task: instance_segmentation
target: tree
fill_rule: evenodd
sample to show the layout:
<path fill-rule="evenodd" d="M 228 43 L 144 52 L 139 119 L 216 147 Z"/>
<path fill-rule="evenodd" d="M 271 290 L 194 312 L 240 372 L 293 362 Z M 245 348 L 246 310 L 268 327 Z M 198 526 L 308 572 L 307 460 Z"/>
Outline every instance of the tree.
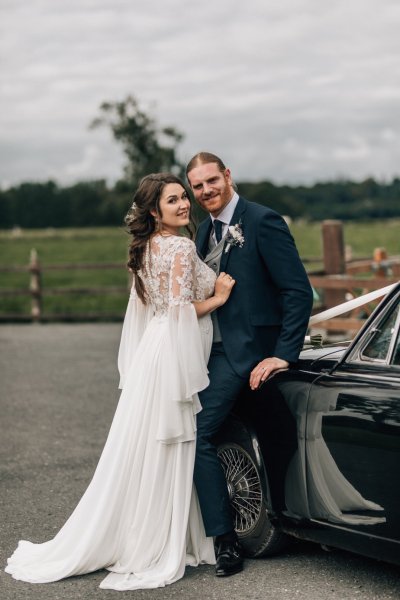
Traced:
<path fill-rule="evenodd" d="M 183 166 L 179 161 L 176 154 L 178 145 L 183 139 L 183 134 L 171 126 L 159 128 L 154 118 L 140 109 L 138 102 L 134 96 L 129 95 L 123 102 L 103 102 L 100 106 L 101 116 L 92 121 L 90 128 L 106 125 L 110 127 L 116 141 L 121 143 L 127 159 L 124 169 L 125 180 L 135 187 L 143 176 L 153 172 L 168 171 L 183 175 Z"/>

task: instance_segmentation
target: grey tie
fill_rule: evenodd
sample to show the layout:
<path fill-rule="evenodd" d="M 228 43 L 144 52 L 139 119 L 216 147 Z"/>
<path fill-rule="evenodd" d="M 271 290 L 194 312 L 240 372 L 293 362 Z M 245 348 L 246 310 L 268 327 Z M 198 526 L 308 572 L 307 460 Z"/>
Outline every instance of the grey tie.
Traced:
<path fill-rule="evenodd" d="M 213 223 L 214 230 L 215 232 L 215 236 L 217 244 L 221 241 L 222 237 L 222 228 L 223 224 L 222 221 L 215 219 Z"/>

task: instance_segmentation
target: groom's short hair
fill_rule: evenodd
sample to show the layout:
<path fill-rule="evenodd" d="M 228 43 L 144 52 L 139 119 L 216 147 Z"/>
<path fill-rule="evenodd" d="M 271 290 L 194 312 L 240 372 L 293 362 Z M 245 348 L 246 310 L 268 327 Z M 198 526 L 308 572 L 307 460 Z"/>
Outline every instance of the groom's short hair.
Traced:
<path fill-rule="evenodd" d="M 226 170 L 226 166 L 220 158 L 214 154 L 207 152 L 199 152 L 191 158 L 186 168 L 186 175 L 187 179 L 190 171 L 197 166 L 204 164 L 216 163 L 220 171 L 223 172 Z"/>
<path fill-rule="evenodd" d="M 189 173 L 192 169 L 199 165 L 213 163 L 217 164 L 218 168 L 222 174 L 226 171 L 226 167 L 222 160 L 216 155 L 212 153 L 206 152 L 199 152 L 191 158 L 186 168 L 186 177 L 190 185 Z M 237 191 L 237 186 L 231 178 L 231 184 L 233 189 Z"/>

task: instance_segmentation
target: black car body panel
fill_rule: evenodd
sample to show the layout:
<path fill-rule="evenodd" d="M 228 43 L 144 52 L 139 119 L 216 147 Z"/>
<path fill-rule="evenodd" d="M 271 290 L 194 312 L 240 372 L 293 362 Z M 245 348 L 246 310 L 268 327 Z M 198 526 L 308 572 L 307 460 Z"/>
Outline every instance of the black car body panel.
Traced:
<path fill-rule="evenodd" d="M 265 472 L 264 484 L 269 517 L 274 525 L 290 535 L 349 550 L 372 557 L 400 564 L 400 283 L 380 304 L 361 331 L 350 345 L 305 349 L 295 367 L 275 375 L 256 392 L 246 391 L 234 411 L 252 433 L 253 443 L 261 451 Z"/>

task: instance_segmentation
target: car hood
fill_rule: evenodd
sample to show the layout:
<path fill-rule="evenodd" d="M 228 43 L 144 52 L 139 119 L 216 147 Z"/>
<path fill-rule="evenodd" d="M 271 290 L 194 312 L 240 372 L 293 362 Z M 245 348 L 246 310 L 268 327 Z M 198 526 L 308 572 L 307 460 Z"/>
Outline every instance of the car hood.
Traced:
<path fill-rule="evenodd" d="M 337 364 L 342 357 L 344 353 L 348 348 L 348 345 L 328 345 L 321 347 L 312 347 L 303 349 L 299 358 L 299 368 L 308 370 L 319 371 L 322 369 L 332 368 L 336 364 Z"/>

